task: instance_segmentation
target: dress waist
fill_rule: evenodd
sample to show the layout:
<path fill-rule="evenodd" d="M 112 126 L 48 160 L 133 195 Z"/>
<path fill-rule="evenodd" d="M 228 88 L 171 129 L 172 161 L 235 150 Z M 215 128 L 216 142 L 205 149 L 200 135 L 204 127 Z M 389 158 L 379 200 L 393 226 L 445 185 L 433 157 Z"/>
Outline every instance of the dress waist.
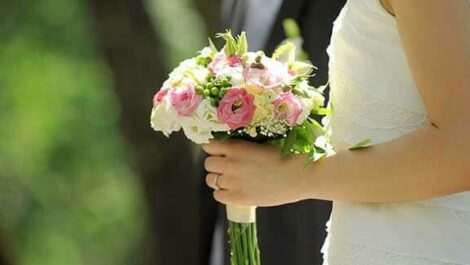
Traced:
<path fill-rule="evenodd" d="M 389 252 L 408 256 L 428 258 L 432 260 L 437 260 L 452 264 L 470 264 L 470 191 L 425 201 L 403 203 L 375 204 L 357 203 L 334 203 L 329 230 L 331 237 L 337 237 L 359 245 L 376 249 L 383 249 Z M 330 244 L 329 248 L 334 248 L 334 243 Z"/>

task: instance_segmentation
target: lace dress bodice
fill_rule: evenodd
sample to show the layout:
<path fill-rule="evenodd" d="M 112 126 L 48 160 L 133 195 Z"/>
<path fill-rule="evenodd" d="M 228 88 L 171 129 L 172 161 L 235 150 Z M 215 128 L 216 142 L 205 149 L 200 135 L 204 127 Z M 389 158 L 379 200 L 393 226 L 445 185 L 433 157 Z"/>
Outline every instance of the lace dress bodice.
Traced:
<path fill-rule="evenodd" d="M 328 123 L 333 143 L 337 149 L 345 149 L 363 140 L 370 138 L 375 145 L 392 140 L 429 125 L 426 108 L 411 75 L 394 18 L 381 5 L 379 0 L 349 0 L 334 24 L 332 39 L 328 49 L 331 93 L 330 94 L 332 112 L 328 119 Z M 331 218 L 328 226 L 329 234 L 323 250 L 326 265 L 470 265 L 470 193 L 466 192 L 430 200 L 414 202 L 381 204 L 351 203 L 334 203 Z"/>

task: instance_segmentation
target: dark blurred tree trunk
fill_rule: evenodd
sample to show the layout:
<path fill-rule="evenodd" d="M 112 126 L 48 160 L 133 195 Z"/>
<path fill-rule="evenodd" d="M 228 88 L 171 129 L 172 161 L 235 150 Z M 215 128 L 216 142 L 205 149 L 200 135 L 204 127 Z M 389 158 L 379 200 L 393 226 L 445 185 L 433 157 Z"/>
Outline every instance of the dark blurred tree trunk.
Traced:
<path fill-rule="evenodd" d="M 158 27 L 155 33 L 142 0 L 86 0 L 91 9 L 97 41 L 114 78 L 114 89 L 118 97 L 121 109 L 120 118 L 123 132 L 130 145 L 131 156 L 135 162 L 145 195 L 148 200 L 151 230 L 149 234 L 151 241 L 146 247 L 147 264 L 176 265 L 195 265 L 197 254 L 197 245 L 196 241 L 198 224 L 197 211 L 197 182 L 190 143 L 180 134 L 168 139 L 151 130 L 149 123 L 152 96 L 167 76 L 168 70 L 164 65 L 163 53 L 158 38 Z"/>
<path fill-rule="evenodd" d="M 14 263 L 12 257 L 13 256 L 10 248 L 10 244 L 7 244 L 4 237 L 3 238 L 3 233 L 0 233 L 0 265 L 13 265 Z"/>

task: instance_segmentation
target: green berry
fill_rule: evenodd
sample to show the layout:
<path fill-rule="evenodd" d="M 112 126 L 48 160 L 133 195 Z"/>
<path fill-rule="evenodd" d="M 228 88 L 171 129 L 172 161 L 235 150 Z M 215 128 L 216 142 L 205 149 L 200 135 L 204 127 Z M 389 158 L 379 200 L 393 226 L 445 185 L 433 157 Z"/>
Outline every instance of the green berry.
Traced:
<path fill-rule="evenodd" d="M 226 90 L 220 90 L 218 96 L 221 98 L 223 98 L 224 94 L 225 96 Z"/>
<path fill-rule="evenodd" d="M 217 96 L 219 93 L 219 89 L 216 87 L 212 87 L 210 91 L 212 92 L 210 93 L 214 96 Z"/>
<path fill-rule="evenodd" d="M 228 87 L 231 86 L 229 81 L 228 80 L 224 80 L 222 83 L 223 88 L 224 87 Z"/>
<path fill-rule="evenodd" d="M 211 93 L 209 89 L 208 90 L 207 88 L 203 90 L 203 93 L 204 97 L 209 97 Z"/>
<path fill-rule="evenodd" d="M 196 91 L 197 93 L 202 94 L 204 90 L 204 86 L 200 85 L 197 85 L 196 87 Z"/>
<path fill-rule="evenodd" d="M 212 106 L 217 107 L 218 103 L 218 101 L 214 98 L 209 98 L 209 101 Z"/>

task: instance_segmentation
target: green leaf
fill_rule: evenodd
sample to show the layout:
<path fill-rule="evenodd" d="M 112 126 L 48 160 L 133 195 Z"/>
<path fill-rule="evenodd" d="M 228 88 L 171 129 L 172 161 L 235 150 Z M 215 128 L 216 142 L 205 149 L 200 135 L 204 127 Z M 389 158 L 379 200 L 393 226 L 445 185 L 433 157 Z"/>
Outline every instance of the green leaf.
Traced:
<path fill-rule="evenodd" d="M 314 148 L 317 150 L 315 151 L 319 154 L 323 154 L 322 155 L 327 153 L 327 151 L 321 147 L 315 145 Z"/>
<path fill-rule="evenodd" d="M 317 136 L 315 130 L 311 124 L 307 121 L 306 123 L 305 121 L 305 137 L 309 144 L 313 145 Z"/>
<path fill-rule="evenodd" d="M 320 115 L 327 115 L 331 113 L 331 109 L 330 108 L 326 108 L 320 107 L 322 108 L 319 108 L 315 110 L 311 111 L 315 114 Z"/>
<path fill-rule="evenodd" d="M 298 25 L 294 18 L 288 18 L 283 20 L 283 26 L 285 33 L 288 38 L 294 38 L 302 36 Z"/>
<path fill-rule="evenodd" d="M 248 50 L 248 46 L 247 39 L 245 31 L 243 31 L 238 37 L 237 42 L 238 40 L 238 49 L 237 53 L 240 57 L 246 54 Z"/>
<path fill-rule="evenodd" d="M 304 169 L 310 164 L 313 162 L 319 161 L 320 160 L 325 157 L 326 157 L 327 153 L 326 150 L 320 147 L 316 146 L 314 146 L 308 155 L 306 160 L 305 160 L 303 169 Z"/>
<path fill-rule="evenodd" d="M 306 92 L 302 90 L 300 90 L 297 86 L 293 86 L 295 87 L 292 87 L 292 92 L 294 95 L 301 96 L 307 98 L 309 98 L 309 94 Z"/>
<path fill-rule="evenodd" d="M 209 46 L 214 53 L 217 53 L 218 51 L 217 47 L 215 45 L 210 37 L 208 38 Z"/>
<path fill-rule="evenodd" d="M 304 169 L 311 163 L 315 161 L 315 158 L 316 152 L 315 148 L 312 148 L 312 149 L 308 155 L 307 158 L 304 163 L 303 169 Z"/>
<path fill-rule="evenodd" d="M 369 138 L 370 139 L 366 139 L 356 144 L 349 148 L 349 150 L 355 150 L 369 147 L 372 142 L 373 141 Z"/>
<path fill-rule="evenodd" d="M 315 138 L 325 135 L 325 130 L 321 124 L 314 119 L 309 118 L 307 123 L 310 128 L 314 134 L 315 136 Z"/>
<path fill-rule="evenodd" d="M 290 62 L 290 68 L 295 71 L 301 76 L 307 77 L 312 75 L 313 71 L 317 69 L 316 67 L 309 62 L 301 61 L 294 61 Z"/>
<path fill-rule="evenodd" d="M 218 33 L 216 36 L 216 37 L 224 39 L 226 42 L 223 49 L 227 57 L 229 57 L 236 54 L 237 52 L 237 45 L 235 40 L 230 30 L 228 30 L 224 33 Z"/>
<path fill-rule="evenodd" d="M 283 61 L 290 63 L 294 61 L 295 61 L 295 52 L 296 46 L 292 43 L 287 41 L 278 47 L 277 47 L 272 56 L 273 59 Z"/>
<path fill-rule="evenodd" d="M 291 150 L 295 143 L 297 138 L 297 131 L 294 127 L 289 133 L 287 137 L 284 141 L 281 152 L 281 157 L 283 158 L 288 156 L 291 151 Z"/>

